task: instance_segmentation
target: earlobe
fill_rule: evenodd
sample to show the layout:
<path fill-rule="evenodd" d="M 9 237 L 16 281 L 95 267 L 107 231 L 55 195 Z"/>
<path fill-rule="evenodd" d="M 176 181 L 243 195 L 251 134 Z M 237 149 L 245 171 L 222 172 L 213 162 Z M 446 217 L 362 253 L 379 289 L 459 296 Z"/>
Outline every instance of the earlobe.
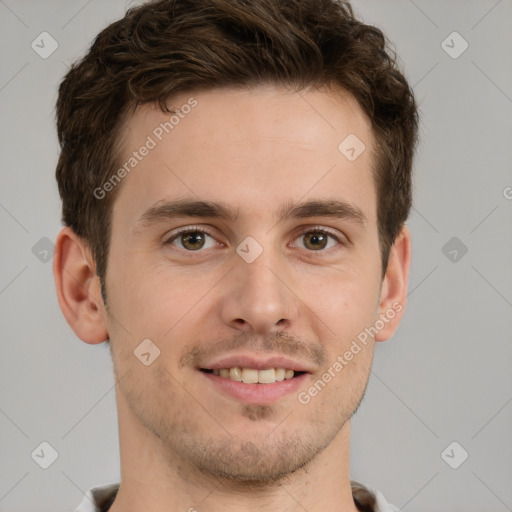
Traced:
<path fill-rule="evenodd" d="M 409 228 L 404 225 L 401 231 L 395 240 L 390 252 L 387 271 L 382 284 L 381 294 L 379 308 L 379 318 L 384 325 L 375 337 L 375 341 L 385 341 L 393 335 L 398 327 L 404 312 L 406 303 L 411 253 L 411 240 Z"/>
<path fill-rule="evenodd" d="M 89 250 L 83 240 L 75 234 L 71 228 L 65 226 L 57 237 L 53 262 L 53 271 L 59 305 L 68 323 L 80 339 L 87 343 L 94 344 L 100 343 L 108 339 L 108 335 L 105 310 L 101 296 L 100 282 L 95 270 L 95 266 Z"/>

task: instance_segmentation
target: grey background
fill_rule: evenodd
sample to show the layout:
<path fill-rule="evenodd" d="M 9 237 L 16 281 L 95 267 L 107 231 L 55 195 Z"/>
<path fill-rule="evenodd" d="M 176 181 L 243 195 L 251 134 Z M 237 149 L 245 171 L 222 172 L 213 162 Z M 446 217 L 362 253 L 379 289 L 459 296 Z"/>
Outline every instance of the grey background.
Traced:
<path fill-rule="evenodd" d="M 415 207 L 408 223 L 413 234 L 413 255 L 407 311 L 399 331 L 391 341 L 377 345 L 372 377 L 364 400 L 352 423 L 352 478 L 382 491 L 388 500 L 405 511 L 512 511 L 512 310 L 512 199 L 512 138 L 512 64 L 512 0 L 449 1 L 403 0 L 359 0 L 353 4 L 365 21 L 381 27 L 396 45 L 422 110 L 421 141 L 415 168 Z M 1 171 L 0 208 L 2 255 L 0 270 L 1 335 L 0 378 L 0 511 L 73 511 L 89 487 L 119 479 L 119 459 L 113 376 L 107 345 L 90 346 L 78 340 L 63 318 L 56 300 L 47 238 L 53 242 L 60 228 L 60 206 L 54 174 L 58 151 L 53 118 L 58 85 L 69 64 L 82 55 L 99 30 L 124 14 L 125 1 L 53 1 L 0 0 L 0 47 Z M 30 456 L 43 440 L 53 445 L 60 457 L 45 471 Z M 49 32 L 60 46 L 44 60 L 30 46 L 43 30 Z M 456 30 L 470 46 L 457 58 L 450 57 L 440 44 Z M 455 470 L 440 456 L 453 440 L 460 444 L 444 458 L 456 466 L 466 449 L 470 457 Z M 443 44 L 451 53 L 461 50 L 462 40 L 454 36 Z M 452 236 L 459 239 L 443 249 Z"/>

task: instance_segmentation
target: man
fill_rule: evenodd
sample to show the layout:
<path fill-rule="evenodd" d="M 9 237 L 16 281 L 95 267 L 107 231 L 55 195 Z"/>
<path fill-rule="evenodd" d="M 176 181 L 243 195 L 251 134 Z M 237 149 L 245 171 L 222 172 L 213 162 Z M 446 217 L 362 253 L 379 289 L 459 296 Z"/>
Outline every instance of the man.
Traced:
<path fill-rule="evenodd" d="M 92 488 L 77 510 L 122 512 L 161 511 L 394 511 L 381 494 L 350 480 L 350 420 L 365 394 L 376 341 L 388 340 L 396 330 L 404 311 L 410 260 L 410 234 L 405 224 L 411 205 L 411 168 L 417 130 L 417 114 L 413 94 L 386 46 L 382 32 L 355 19 L 348 3 L 335 1 L 263 0 L 244 2 L 237 0 L 167 0 L 138 6 L 101 32 L 82 61 L 71 69 L 60 86 L 56 113 L 61 151 L 57 172 L 65 226 L 57 237 L 54 273 L 60 307 L 73 330 L 86 344 L 109 342 L 115 373 L 121 459 L 121 483 Z"/>

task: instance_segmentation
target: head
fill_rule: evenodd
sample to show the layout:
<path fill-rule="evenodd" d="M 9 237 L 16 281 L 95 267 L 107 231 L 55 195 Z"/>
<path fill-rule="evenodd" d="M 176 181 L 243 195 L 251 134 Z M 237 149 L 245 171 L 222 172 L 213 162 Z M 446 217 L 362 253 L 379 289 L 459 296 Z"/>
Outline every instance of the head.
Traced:
<path fill-rule="evenodd" d="M 380 31 L 355 19 L 348 3 L 327 0 L 195 1 L 158 1 L 134 8 L 99 34 L 85 57 L 69 71 L 60 87 L 56 113 L 61 149 L 57 177 L 69 243 L 61 248 L 55 267 L 69 268 L 57 278 L 60 304 L 77 335 L 92 344 L 110 339 L 116 373 L 122 390 L 127 410 L 175 455 L 204 472 L 241 480 L 263 481 L 282 477 L 305 465 L 330 444 L 360 404 L 367 383 L 375 341 L 387 339 L 396 330 L 403 310 L 409 263 L 408 233 L 404 225 L 411 206 L 411 174 L 418 119 L 413 95 Z M 328 373 L 332 383 L 306 404 L 289 396 L 278 403 L 242 403 L 202 388 L 223 356 L 243 353 L 288 355 L 298 360 L 305 371 L 297 392 Z M 159 356 L 146 367 L 133 354 L 144 338 L 159 350 Z M 343 153 L 345 139 L 357 144 L 354 160 Z M 331 228 L 304 236 L 304 224 Z M 340 363 L 339 355 L 351 350 L 354 356 Z M 190 219 L 207 234 L 190 229 Z M 188 226 L 188 235 L 177 233 L 180 226 Z M 352 349 L 364 330 L 367 338 Z M 293 412 L 290 419 L 280 424 L 287 411 Z M 378 320 L 384 327 L 370 331 Z M 105 309 L 99 301 L 100 286 Z"/>
<path fill-rule="evenodd" d="M 234 2 L 220 0 L 203 2 L 169 1 L 153 2 L 130 10 L 123 19 L 109 26 L 99 34 L 85 57 L 71 68 L 60 87 L 57 108 L 57 123 L 61 151 L 56 174 L 63 205 L 63 222 L 87 243 L 95 260 L 99 278 L 104 284 L 110 243 L 112 207 L 123 186 L 107 187 L 123 161 L 120 149 L 128 121 L 136 108 L 145 104 L 158 105 L 165 112 L 169 111 L 168 101 L 180 92 L 226 87 L 249 87 L 260 84 L 290 86 L 300 90 L 307 87 L 338 86 L 353 96 L 371 123 L 375 155 L 372 169 L 377 195 L 379 241 L 383 276 L 392 244 L 408 216 L 412 201 L 411 171 L 417 132 L 417 114 L 413 95 L 392 54 L 381 31 L 355 19 L 349 2 L 323 1 L 301 2 L 271 0 L 244 4 L 242 8 Z"/>

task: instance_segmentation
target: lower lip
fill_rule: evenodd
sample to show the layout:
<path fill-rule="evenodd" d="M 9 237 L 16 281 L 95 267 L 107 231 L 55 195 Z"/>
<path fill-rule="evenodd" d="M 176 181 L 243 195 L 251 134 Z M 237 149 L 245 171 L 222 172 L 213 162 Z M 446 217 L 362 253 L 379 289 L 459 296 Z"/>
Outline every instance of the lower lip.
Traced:
<path fill-rule="evenodd" d="M 267 384 L 247 384 L 222 377 L 209 373 L 200 371 L 210 382 L 224 393 L 236 399 L 247 403 L 264 405 L 272 403 L 289 394 L 296 392 L 299 387 L 303 384 L 308 375 L 307 373 L 301 374 L 296 377 L 278 382 Z"/>

